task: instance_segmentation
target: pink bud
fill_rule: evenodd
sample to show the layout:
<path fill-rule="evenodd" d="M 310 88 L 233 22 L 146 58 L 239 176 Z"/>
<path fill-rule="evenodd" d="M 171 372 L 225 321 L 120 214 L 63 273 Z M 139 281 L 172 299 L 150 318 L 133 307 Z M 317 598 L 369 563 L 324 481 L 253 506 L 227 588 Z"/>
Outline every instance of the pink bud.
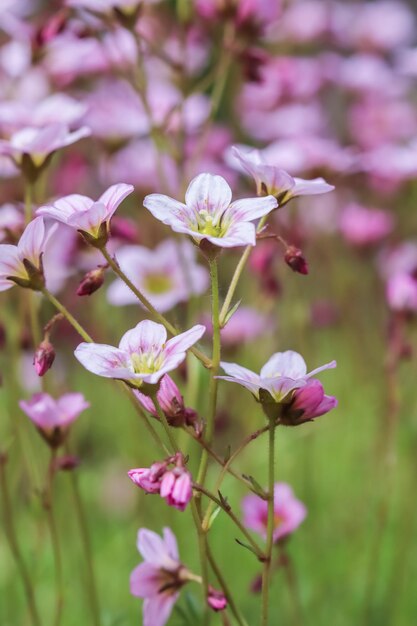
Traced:
<path fill-rule="evenodd" d="M 37 375 L 41 377 L 51 368 L 53 363 L 55 359 L 55 351 L 53 345 L 49 342 L 50 341 L 46 339 L 41 342 L 35 353 L 33 362 Z"/>
<path fill-rule="evenodd" d="M 78 296 L 83 296 L 90 295 L 97 291 L 103 284 L 104 280 L 104 274 L 105 268 L 99 266 L 99 268 L 89 271 L 84 277 L 81 281 L 78 287 L 76 292 Z"/>
<path fill-rule="evenodd" d="M 216 612 L 224 610 L 227 606 L 227 600 L 223 592 L 217 590 L 210 586 L 209 585 L 207 600 L 208 605 Z"/>
<path fill-rule="evenodd" d="M 284 257 L 286 263 L 293 271 L 304 275 L 308 275 L 308 266 L 305 258 L 301 250 L 291 244 L 286 250 Z"/>

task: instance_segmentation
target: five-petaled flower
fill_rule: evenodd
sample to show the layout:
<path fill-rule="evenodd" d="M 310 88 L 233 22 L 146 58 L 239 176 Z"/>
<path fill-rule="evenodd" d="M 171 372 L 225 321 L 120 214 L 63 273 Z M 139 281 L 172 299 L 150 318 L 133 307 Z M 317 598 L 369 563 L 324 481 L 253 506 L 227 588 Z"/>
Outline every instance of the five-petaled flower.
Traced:
<path fill-rule="evenodd" d="M 163 375 L 174 369 L 185 359 L 186 351 L 200 339 L 206 330 L 203 325 L 196 325 L 187 331 L 167 340 L 167 334 L 164 326 L 149 320 L 145 320 L 138 323 L 136 327 L 126 332 L 121 339 L 118 348 L 106 344 L 86 343 L 81 343 L 75 351 L 75 356 L 87 370 L 100 376 L 124 380 L 133 387 L 143 387 L 144 383 L 154 386 L 158 384 Z"/>
<path fill-rule="evenodd" d="M 43 265 L 42 258 L 49 239 L 55 228 L 53 227 L 47 231 L 42 217 L 38 217 L 31 221 L 25 229 L 17 245 L 5 244 L 0 244 L 0 292 L 11 288 L 14 284 L 35 290 L 41 290 L 45 285 L 45 280 L 43 272 Z"/>
<path fill-rule="evenodd" d="M 27 401 L 22 400 L 19 404 L 21 408 L 36 426 L 41 434 L 51 447 L 57 447 L 61 445 L 65 439 L 70 425 L 81 413 L 90 406 L 81 393 L 66 393 L 56 400 L 46 393 L 36 393 Z"/>
<path fill-rule="evenodd" d="M 306 517 L 307 511 L 303 503 L 296 498 L 291 487 L 285 483 L 276 483 L 274 487 L 274 523 L 273 540 L 276 542 L 292 533 L 296 530 Z M 249 528 L 259 533 L 266 539 L 267 528 L 268 506 L 266 501 L 254 494 L 249 494 L 242 500 L 243 518 L 243 523 Z"/>
<path fill-rule="evenodd" d="M 181 587 L 190 580 L 198 580 L 180 562 L 176 539 L 170 528 L 163 528 L 163 538 L 148 529 L 140 529 L 138 533 L 137 546 L 139 551 L 144 559 L 143 563 L 139 564 L 133 571 L 130 578 L 130 590 L 133 595 L 144 599 L 143 610 L 143 626 L 164 626 L 168 620 L 174 605 L 178 598 Z"/>
<path fill-rule="evenodd" d="M 296 352 L 290 351 L 275 353 L 262 368 L 259 375 L 237 364 L 222 362 L 221 365 L 227 375 L 219 378 L 240 384 L 252 392 L 256 399 L 261 402 L 266 413 L 270 417 L 288 425 L 295 425 L 312 419 L 330 410 L 336 406 L 336 400 L 329 396 L 325 396 L 321 384 L 312 380 L 313 376 L 321 371 L 336 367 L 336 362 L 332 361 L 308 373 L 305 361 L 301 355 Z"/>
<path fill-rule="evenodd" d="M 89 197 L 78 194 L 72 194 L 57 200 L 52 204 L 43 206 L 37 210 L 37 214 L 52 218 L 79 231 L 89 243 L 102 248 L 107 241 L 109 234 L 109 224 L 114 213 L 123 200 L 135 189 L 132 185 L 121 183 L 110 187 L 95 201 Z"/>
<path fill-rule="evenodd" d="M 188 234 L 199 244 L 205 239 L 215 246 L 224 247 L 233 247 L 249 245 L 255 246 L 256 240 L 256 230 L 253 221 L 268 214 L 279 205 L 273 195 L 261 198 L 249 198 L 232 201 L 232 192 L 226 180 L 221 176 L 202 173 L 192 180 L 185 195 L 185 204 L 165 195 L 157 194 L 151 194 L 145 197 L 144 206 L 158 219 L 169 226 L 176 232 Z"/>
<path fill-rule="evenodd" d="M 293 177 L 284 170 L 274 165 L 266 163 L 260 151 L 256 149 L 243 150 L 234 145 L 231 149 L 231 153 L 241 168 L 242 168 L 253 177 L 257 185 L 258 193 L 264 192 L 276 197 L 281 207 L 295 197 L 309 195 L 315 195 L 327 193 L 335 189 L 335 187 L 329 184 L 322 178 L 318 178 L 307 180 Z"/>

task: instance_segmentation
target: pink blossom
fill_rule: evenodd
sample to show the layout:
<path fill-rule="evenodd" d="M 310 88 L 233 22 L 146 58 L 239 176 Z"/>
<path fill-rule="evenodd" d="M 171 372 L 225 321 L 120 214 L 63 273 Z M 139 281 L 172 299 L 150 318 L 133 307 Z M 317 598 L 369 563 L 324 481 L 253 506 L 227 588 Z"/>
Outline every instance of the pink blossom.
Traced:
<path fill-rule="evenodd" d="M 49 155 L 53 154 L 58 149 L 68 146 L 89 135 L 90 131 L 87 127 L 83 127 L 75 131 L 71 132 L 66 124 L 60 123 L 54 123 L 42 128 L 30 127 L 24 128 L 13 134 L 9 140 L 0 140 L 0 154 L 4 154 L 12 158 L 15 163 L 20 166 L 25 155 L 29 156 L 31 161 L 36 168 L 42 167 Z"/>
<path fill-rule="evenodd" d="M 195 247 L 188 241 L 178 243 L 174 240 L 169 239 L 162 242 L 153 250 L 140 246 L 126 246 L 119 249 L 117 255 L 119 266 L 138 288 L 150 301 L 157 310 L 161 312 L 168 311 L 182 301 L 188 300 L 191 295 L 200 295 L 206 291 L 209 283 L 207 270 L 195 262 Z M 108 291 L 108 301 L 115 305 L 120 306 L 128 304 L 137 304 L 137 299 L 121 280 L 117 279 L 113 282 Z"/>
<path fill-rule="evenodd" d="M 0 127 L 8 133 L 26 127 L 42 128 L 54 124 L 62 124 L 70 126 L 79 120 L 86 111 L 86 105 L 63 93 L 55 93 L 42 99 L 38 102 L 28 102 L 20 99 L 12 100 L 8 100 L 0 103 Z"/>
<path fill-rule="evenodd" d="M 240 346 L 248 341 L 252 341 L 264 335 L 269 333 L 274 329 L 275 325 L 272 317 L 260 312 L 253 308 L 249 307 L 240 306 L 221 330 L 222 345 L 227 346 Z M 209 318 L 207 315 L 207 321 L 204 317 L 204 323 L 209 333 L 212 334 L 212 326 Z"/>
<path fill-rule="evenodd" d="M 130 578 L 130 592 L 137 597 L 144 598 L 143 611 L 143 626 L 164 626 L 168 620 L 174 605 L 178 598 L 180 589 L 189 579 L 189 573 L 179 560 L 178 548 L 175 537 L 169 528 L 163 528 L 163 538 L 148 529 L 140 529 L 138 533 L 137 547 L 145 561 L 137 566 L 133 571 Z"/>
<path fill-rule="evenodd" d="M 262 368 L 259 375 L 243 367 L 233 363 L 221 362 L 221 366 L 228 376 L 220 376 L 218 378 L 239 384 L 246 388 L 253 393 L 256 399 L 261 400 L 260 394 L 260 390 L 264 390 L 268 392 L 276 403 L 281 403 L 296 389 L 302 387 L 307 384 L 310 379 L 318 373 L 324 370 L 331 369 L 336 367 L 336 361 L 332 361 L 308 373 L 306 364 L 302 356 L 296 352 L 289 350 L 285 352 L 278 352 L 273 355 Z"/>
<path fill-rule="evenodd" d="M 23 230 L 24 222 L 24 218 L 23 211 L 18 209 L 14 204 L 8 203 L 0 206 L 0 242 L 8 240 L 10 236 L 14 237 Z"/>
<path fill-rule="evenodd" d="M 240 166 L 253 177 L 256 183 L 258 190 L 265 189 L 267 193 L 277 197 L 280 207 L 291 199 L 298 196 L 322 194 L 334 190 L 334 186 L 330 185 L 322 178 L 318 178 L 311 180 L 306 180 L 299 178 L 294 178 L 283 170 L 272 164 L 267 163 L 259 150 L 246 150 L 233 146 L 232 149 L 232 154 Z"/>
<path fill-rule="evenodd" d="M 348 242 L 358 246 L 364 246 L 372 244 L 379 241 L 391 233 L 394 225 L 394 220 L 391 213 L 378 209 L 364 207 L 358 204 L 352 203 L 345 207 L 341 214 L 340 223 L 340 229 L 342 234 Z"/>
<path fill-rule="evenodd" d="M 43 218 L 39 217 L 31 221 L 25 229 L 17 245 L 5 244 L 0 244 L 0 292 L 10 288 L 15 284 L 36 290 L 40 290 L 44 285 L 44 281 L 42 257 L 44 253 L 49 239 L 55 228 L 46 229 Z"/>
<path fill-rule="evenodd" d="M 205 173 L 198 176 L 191 182 L 187 190 L 184 204 L 167 196 L 159 194 L 152 194 L 145 197 L 144 205 L 157 219 L 170 226 L 176 232 L 188 234 L 198 243 L 205 239 L 215 246 L 226 247 L 233 247 L 247 245 L 256 245 L 256 233 L 255 226 L 251 222 L 267 214 L 277 207 L 277 201 L 271 196 L 260 198 L 243 199 L 232 202 L 232 191 L 224 178 Z"/>
<path fill-rule="evenodd" d="M 166 417 L 168 422 L 171 426 L 196 425 L 196 412 L 192 409 L 185 407 L 183 398 L 177 386 L 170 376 L 167 374 L 161 379 L 157 394 L 158 401 Z M 135 389 L 134 391 L 135 395 L 143 407 L 151 414 L 155 417 L 158 417 L 158 413 L 155 407 L 153 400 L 148 396 Z"/>
<path fill-rule="evenodd" d="M 106 242 L 108 237 L 110 220 L 116 210 L 120 204 L 127 196 L 133 192 L 133 186 L 122 183 L 110 186 L 96 201 L 86 196 L 75 194 L 70 195 L 57 200 L 51 205 L 46 205 L 41 207 L 37 210 L 37 214 L 49 217 L 82 232 L 82 234 L 87 235 L 90 243 L 96 240 L 101 242 L 103 238 Z"/>
<path fill-rule="evenodd" d="M 217 590 L 211 586 L 209 586 L 207 600 L 208 605 L 216 612 L 224 610 L 227 606 L 227 599 L 222 591 Z"/>
<path fill-rule="evenodd" d="M 61 445 L 67 433 L 70 424 L 86 409 L 90 406 L 81 393 L 66 393 L 56 400 L 46 393 L 36 393 L 27 401 L 22 400 L 19 404 L 21 408 L 37 427 L 41 433 L 51 446 L 55 447 Z"/>
<path fill-rule="evenodd" d="M 382 276 L 386 279 L 399 274 L 417 274 L 417 241 L 405 241 L 395 246 L 395 247 L 383 250 L 378 259 L 378 268 Z"/>
<path fill-rule="evenodd" d="M 283 407 L 283 412 L 280 418 L 281 423 L 287 425 L 297 425 L 308 421 L 312 421 L 315 418 L 325 414 L 337 406 L 337 402 L 336 397 L 325 395 L 323 387 L 320 381 L 313 379 L 307 381 L 305 385 L 295 390 L 290 403 Z"/>
<path fill-rule="evenodd" d="M 150 320 L 144 320 L 123 335 L 118 348 L 109 345 L 92 343 L 81 343 L 75 351 L 75 356 L 87 370 L 102 377 L 119 379 L 127 381 L 131 386 L 139 388 L 145 383 L 156 385 L 164 374 L 174 369 L 185 359 L 187 350 L 199 340 L 206 330 L 203 325 L 196 325 L 189 330 L 168 340 L 165 327 Z"/>
<path fill-rule="evenodd" d="M 296 498 L 291 487 L 285 483 L 276 483 L 274 489 L 274 529 L 273 536 L 274 542 L 281 540 L 294 532 L 305 519 L 307 512 L 306 508 L 303 503 Z M 243 523 L 249 528 L 257 532 L 266 538 L 267 520 L 267 502 L 258 496 L 253 494 L 245 496 L 242 502 L 243 515 L 244 515 Z"/>
<path fill-rule="evenodd" d="M 402 312 L 408 312 L 417 313 L 417 279 L 412 275 L 404 273 L 400 273 L 392 275 L 388 280 L 386 288 L 386 295 L 389 306 L 392 310 Z"/>
<path fill-rule="evenodd" d="M 394 141 L 407 139 L 415 133 L 417 122 L 415 110 L 411 103 L 392 98 L 382 98 L 378 95 L 365 97 L 351 107 L 349 111 L 349 125 L 352 136 L 356 143 L 365 150 Z"/>
<path fill-rule="evenodd" d="M 280 25 L 278 38 L 301 43 L 316 42 L 328 32 L 332 5 L 328 5 L 320 0 L 297 0 L 288 4 L 280 21 Z"/>

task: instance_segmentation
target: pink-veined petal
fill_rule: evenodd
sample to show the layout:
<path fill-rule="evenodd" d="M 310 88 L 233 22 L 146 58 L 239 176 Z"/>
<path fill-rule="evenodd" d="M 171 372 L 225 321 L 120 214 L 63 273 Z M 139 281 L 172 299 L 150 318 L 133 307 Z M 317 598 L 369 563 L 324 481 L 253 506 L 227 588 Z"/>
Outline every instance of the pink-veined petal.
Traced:
<path fill-rule="evenodd" d="M 166 342 L 165 350 L 164 351 L 167 357 L 172 355 L 175 353 L 183 353 L 196 343 L 202 336 L 206 332 L 206 327 L 202 325 L 196 325 L 188 330 L 172 338 Z"/>
<path fill-rule="evenodd" d="M 150 194 L 145 197 L 143 204 L 152 214 L 157 219 L 168 225 L 172 226 L 176 224 L 180 225 L 181 224 L 185 227 L 189 220 L 195 218 L 192 211 L 184 204 L 168 196 L 161 194 Z"/>
<path fill-rule="evenodd" d="M 43 250 L 43 246 L 45 238 L 45 225 L 42 217 L 37 217 L 29 223 L 25 229 L 19 241 L 18 246 L 19 255 L 23 259 L 28 259 L 36 264 L 39 260 L 40 255 Z"/>
<path fill-rule="evenodd" d="M 107 221 L 109 217 L 106 206 L 100 202 L 97 202 L 92 204 L 89 210 L 75 213 L 68 217 L 67 222 L 68 225 L 79 230 L 89 232 L 96 235 L 98 230 L 102 223 Z"/>
<path fill-rule="evenodd" d="M 39 208 L 36 212 L 37 215 L 50 217 L 64 223 L 67 223 L 69 218 L 75 213 L 87 211 L 93 205 L 94 201 L 90 198 L 86 196 L 78 194 L 72 194 L 55 201 L 52 205 L 45 205 Z"/>
<path fill-rule="evenodd" d="M 100 376 L 111 378 L 128 378 L 132 376 L 132 371 L 129 369 L 128 356 L 125 352 L 115 347 L 106 344 L 82 343 L 76 349 L 74 354 L 78 361 L 89 371 Z"/>
<path fill-rule="evenodd" d="M 119 183 L 111 186 L 102 194 L 98 200 L 98 202 L 106 205 L 108 218 L 110 218 L 114 213 L 123 200 L 134 191 L 133 185 L 123 183 Z"/>
<path fill-rule="evenodd" d="M 232 191 L 226 180 L 222 176 L 216 175 L 212 175 L 208 173 L 202 173 L 192 180 L 186 192 L 185 196 L 186 206 L 199 211 L 206 211 L 212 215 L 221 215 L 227 208 L 230 204 L 232 199 Z"/>
<path fill-rule="evenodd" d="M 243 222 L 255 220 L 269 213 L 278 206 L 277 200 L 272 196 L 267 196 L 265 197 L 240 199 L 232 203 L 226 212 L 224 218 L 226 220 L 231 220 L 234 222 Z"/>
<path fill-rule="evenodd" d="M 131 354 L 137 352 L 149 352 L 153 349 L 160 349 L 165 344 L 167 337 L 166 330 L 163 325 L 154 322 L 150 320 L 144 320 L 139 322 L 136 327 L 126 332 L 121 339 L 119 345 L 120 349 Z"/>
<path fill-rule="evenodd" d="M 288 351 L 275 353 L 270 358 L 261 370 L 260 374 L 261 378 L 269 378 L 281 376 L 293 379 L 297 379 L 306 376 L 307 372 L 307 366 L 302 356 L 298 353 L 289 349 Z"/>

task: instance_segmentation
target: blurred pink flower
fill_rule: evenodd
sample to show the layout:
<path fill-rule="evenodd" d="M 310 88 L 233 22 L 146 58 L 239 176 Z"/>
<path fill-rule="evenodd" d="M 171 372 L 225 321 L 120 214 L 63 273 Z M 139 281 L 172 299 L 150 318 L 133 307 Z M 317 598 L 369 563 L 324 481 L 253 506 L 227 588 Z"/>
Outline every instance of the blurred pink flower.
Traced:
<path fill-rule="evenodd" d="M 123 271 L 149 300 L 158 311 L 163 312 L 170 310 L 180 302 L 188 300 L 192 295 L 200 295 L 205 292 L 209 284 L 209 278 L 207 270 L 195 262 L 195 247 L 190 242 L 186 241 L 179 243 L 171 238 L 162 242 L 153 250 L 140 246 L 126 246 L 119 249 L 117 253 L 117 261 Z M 137 299 L 128 287 L 120 279 L 116 279 L 109 288 L 107 294 L 110 303 L 119 306 L 138 303 Z"/>
<path fill-rule="evenodd" d="M 400 273 L 392 275 L 388 280 L 386 288 L 386 295 L 389 307 L 395 311 L 417 313 L 417 279 L 412 275 L 404 273 Z"/>
<path fill-rule="evenodd" d="M 296 498 L 291 487 L 285 483 L 276 483 L 274 489 L 274 525 L 273 540 L 276 542 L 286 537 L 294 532 L 304 520 L 307 514 L 307 510 L 303 503 Z M 258 496 L 253 494 L 245 496 L 242 502 L 243 516 L 243 523 L 249 528 L 257 532 L 266 538 L 267 520 L 267 502 Z"/>
<path fill-rule="evenodd" d="M 352 137 L 357 144 L 364 149 L 371 149 L 376 146 L 399 140 L 407 139 L 415 133 L 417 125 L 417 118 L 415 110 L 411 103 L 394 98 L 383 98 L 372 96 L 368 96 L 353 104 L 349 111 L 349 126 Z"/>
<path fill-rule="evenodd" d="M 256 339 L 271 332 L 275 326 L 273 318 L 269 315 L 260 312 L 253 308 L 241 306 L 236 311 L 221 330 L 222 345 L 227 346 L 240 346 L 245 343 Z M 207 331 L 212 335 L 212 325 L 209 316 L 203 318 Z"/>
<path fill-rule="evenodd" d="M 299 353 L 289 350 L 285 352 L 278 352 L 273 355 L 262 368 L 259 375 L 243 367 L 233 363 L 221 362 L 221 366 L 228 376 L 219 376 L 218 378 L 239 384 L 246 388 L 253 393 L 257 400 L 261 400 L 260 395 L 260 390 L 265 390 L 271 395 L 275 402 L 280 403 L 287 399 L 288 395 L 297 388 L 305 386 L 311 378 L 311 377 L 324 370 L 331 369 L 336 367 L 336 361 L 332 361 L 308 373 L 305 361 Z"/>
<path fill-rule="evenodd" d="M 256 233 L 255 226 L 251 222 L 267 214 L 277 207 L 277 201 L 271 196 L 238 200 L 232 203 L 232 192 L 226 180 L 221 177 L 206 174 L 201 174 L 191 181 L 186 193 L 185 204 L 161 194 L 152 194 L 145 197 L 144 205 L 157 219 L 170 226 L 176 232 L 188 234 L 198 243 L 205 239 L 215 246 L 226 247 L 233 247 L 247 245 L 256 245 Z"/>
<path fill-rule="evenodd" d="M 145 320 L 138 323 L 136 327 L 128 331 L 123 335 L 118 348 L 109 345 L 92 343 L 81 343 L 76 349 L 74 354 L 81 364 L 89 371 L 102 377 L 119 379 L 127 381 L 131 386 L 139 388 L 145 383 L 152 385 L 156 385 L 164 374 L 176 368 L 186 358 L 186 351 L 198 341 L 207 329 L 201 325 L 196 325 L 189 330 L 168 340 L 165 327 L 150 320 Z"/>
<path fill-rule="evenodd" d="M 8 134 L 16 131 L 25 127 L 40 128 L 54 124 L 61 124 L 70 126 L 79 120 L 85 113 L 87 108 L 86 105 L 63 93 L 55 93 L 44 98 L 37 102 L 30 102 L 20 99 L 10 100 L 6 100 L 0 103 L 0 128 Z"/>
<path fill-rule="evenodd" d="M 393 247 L 383 250 L 379 256 L 378 261 L 378 268 L 382 277 L 386 279 L 398 274 L 417 274 L 417 241 L 413 241 L 405 241 Z"/>
<path fill-rule="evenodd" d="M 17 245 L 5 244 L 0 244 L 0 291 L 6 290 L 17 284 L 20 286 L 38 290 L 44 286 L 44 281 L 42 257 L 45 251 L 48 241 L 54 230 L 54 227 L 46 230 L 43 218 L 39 217 L 31 221 L 25 229 Z"/>
<path fill-rule="evenodd" d="M 320 0 L 298 0 L 288 3 L 280 21 L 279 29 L 276 29 L 276 38 L 299 43 L 316 42 L 327 33 L 330 25 L 330 18 L 333 4 L 324 3 Z"/>
<path fill-rule="evenodd" d="M 260 27 L 270 25 L 278 19 L 281 14 L 282 8 L 282 4 L 281 0 L 239 0 L 237 3 L 232 0 L 196 0 L 196 9 L 201 16 L 206 19 L 221 19 L 232 11 L 234 12 L 233 18 L 237 27 L 244 27 L 252 23 L 256 26 Z"/>
<path fill-rule="evenodd" d="M 106 241 L 108 237 L 110 220 L 116 210 L 120 204 L 134 189 L 132 185 L 122 183 L 109 187 L 96 202 L 87 196 L 76 194 L 69 195 L 57 200 L 52 205 L 44 205 L 37 210 L 37 214 L 56 220 L 88 235 L 89 240 L 101 240 L 102 238 Z"/>
<path fill-rule="evenodd" d="M 24 222 L 24 218 L 23 211 L 13 204 L 7 203 L 0 206 L 0 243 L 9 239 L 10 234 L 13 238 L 23 230 Z"/>
<path fill-rule="evenodd" d="M 83 127 L 75 131 L 71 132 L 66 124 L 60 123 L 53 123 L 42 128 L 28 127 L 24 128 L 13 134 L 9 140 L 0 140 L 0 153 L 9 156 L 18 166 L 22 166 L 22 161 L 25 155 L 29 156 L 35 168 L 40 168 L 45 162 L 48 156 L 52 154 L 59 149 L 70 145 L 81 139 L 90 135 L 90 131 L 87 127 Z"/>
<path fill-rule="evenodd" d="M 180 589 L 189 579 L 189 573 L 179 560 L 178 548 L 175 537 L 169 528 L 163 528 L 163 538 L 148 529 L 140 529 L 138 533 L 137 547 L 145 561 L 137 566 L 133 571 L 130 578 L 130 592 L 137 597 L 144 598 L 143 611 L 143 626 L 164 626 L 168 620 L 174 605 L 178 598 Z"/>
<path fill-rule="evenodd" d="M 345 239 L 351 244 L 359 246 L 366 246 L 378 242 L 391 233 L 394 225 L 394 219 L 392 214 L 386 211 L 378 209 L 365 207 L 355 203 L 351 203 L 343 209 L 340 219 L 340 230 Z"/>
<path fill-rule="evenodd" d="M 294 178 L 285 171 L 274 165 L 265 161 L 261 151 L 254 149 L 246 149 L 233 146 L 231 149 L 231 154 L 241 167 L 253 177 L 256 183 L 259 192 L 263 189 L 269 194 L 276 197 L 280 206 L 286 203 L 293 198 L 298 196 L 323 194 L 334 190 L 334 186 L 330 185 L 322 178 L 318 178 L 311 180 L 307 180 L 299 178 Z"/>
<path fill-rule="evenodd" d="M 37 427 L 40 431 L 42 435 L 52 447 L 56 447 L 62 444 L 71 423 L 86 409 L 90 406 L 81 393 L 66 393 L 56 400 L 46 393 L 35 393 L 28 402 L 23 400 L 19 402 L 21 408 Z"/>
<path fill-rule="evenodd" d="M 209 586 L 207 600 L 208 605 L 216 612 L 224 610 L 227 606 L 227 599 L 222 591 L 217 590 L 211 586 Z"/>

